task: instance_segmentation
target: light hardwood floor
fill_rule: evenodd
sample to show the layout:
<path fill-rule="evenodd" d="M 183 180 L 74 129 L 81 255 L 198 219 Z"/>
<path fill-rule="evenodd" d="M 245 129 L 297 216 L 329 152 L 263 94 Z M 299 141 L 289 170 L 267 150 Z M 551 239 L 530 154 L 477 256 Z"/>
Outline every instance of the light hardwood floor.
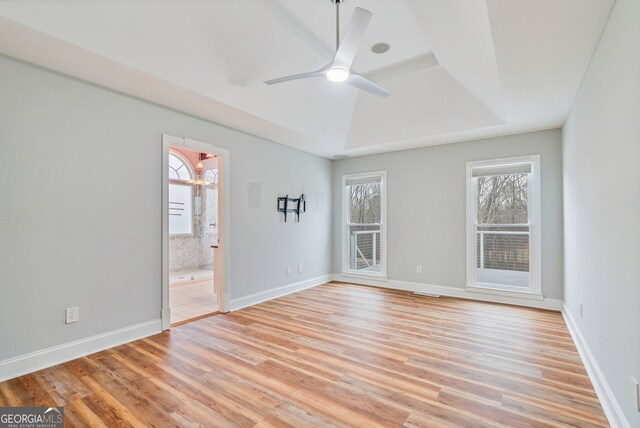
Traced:
<path fill-rule="evenodd" d="M 228 314 L 210 317 L 180 326 L 167 332 L 31 374 L 0 383 L 0 405 L 64 405 L 68 426 L 115 426 L 300 427 L 304 426 L 405 427 L 487 427 L 608 426 L 595 394 L 560 314 L 554 312 L 448 298 L 430 298 L 409 293 L 352 285 L 331 283 Z"/>

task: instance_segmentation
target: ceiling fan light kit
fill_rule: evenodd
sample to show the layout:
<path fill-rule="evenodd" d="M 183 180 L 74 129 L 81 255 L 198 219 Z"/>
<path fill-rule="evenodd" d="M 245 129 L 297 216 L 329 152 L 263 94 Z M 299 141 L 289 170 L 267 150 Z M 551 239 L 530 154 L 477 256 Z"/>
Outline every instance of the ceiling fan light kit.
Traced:
<path fill-rule="evenodd" d="M 386 97 L 391 95 L 386 89 L 365 77 L 354 72 L 351 68 L 372 16 L 371 12 L 360 7 L 356 7 L 341 42 L 340 43 L 339 8 L 340 4 L 344 3 L 344 0 L 329 0 L 336 6 L 336 53 L 331 63 L 317 71 L 298 74 L 269 80 L 264 82 L 269 85 L 290 81 L 314 77 L 324 77 L 333 82 L 343 82 L 358 89 L 380 97 Z"/>
<path fill-rule="evenodd" d="M 336 67 L 332 67 L 334 68 L 329 69 L 326 74 L 327 79 L 333 82 L 342 82 L 346 80 L 349 76 L 349 71 L 342 68 Z"/>

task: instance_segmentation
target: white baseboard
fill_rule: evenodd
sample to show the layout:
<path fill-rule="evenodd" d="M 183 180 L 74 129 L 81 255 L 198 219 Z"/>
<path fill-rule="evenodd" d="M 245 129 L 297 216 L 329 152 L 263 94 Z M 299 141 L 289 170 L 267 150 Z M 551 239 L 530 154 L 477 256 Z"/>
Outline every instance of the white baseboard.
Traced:
<path fill-rule="evenodd" d="M 0 382 L 56 365 L 100 351 L 110 348 L 161 332 L 161 320 L 154 320 L 89 337 L 5 360 L 0 362 Z"/>
<path fill-rule="evenodd" d="M 287 285 L 286 285 L 265 291 L 234 299 L 231 300 L 231 311 L 237 310 L 273 299 L 287 295 L 292 293 L 324 284 L 332 280 L 333 276 L 329 274 Z"/>
<path fill-rule="evenodd" d="M 630 428 L 631 426 L 624 415 L 623 411 L 612 392 L 596 360 L 575 321 L 566 305 L 564 305 L 562 311 L 566 324 L 576 346 L 606 416 L 612 428 Z"/>
<path fill-rule="evenodd" d="M 333 280 L 342 282 L 373 286 L 385 288 L 441 295 L 444 296 L 499 303 L 509 304 L 529 307 L 561 311 L 563 304 L 562 300 L 545 298 L 539 300 L 534 300 L 530 298 L 521 298 L 513 296 L 502 296 L 480 292 L 476 292 L 463 288 L 403 281 L 388 279 L 381 280 L 340 275 L 341 274 L 333 274 Z"/>

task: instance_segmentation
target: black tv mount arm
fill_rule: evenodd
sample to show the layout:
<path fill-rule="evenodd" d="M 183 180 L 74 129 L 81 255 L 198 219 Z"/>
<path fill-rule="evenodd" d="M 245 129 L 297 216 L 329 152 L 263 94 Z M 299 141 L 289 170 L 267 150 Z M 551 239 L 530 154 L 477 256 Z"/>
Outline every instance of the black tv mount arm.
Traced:
<path fill-rule="evenodd" d="M 296 221 L 299 222 L 300 220 L 300 214 L 306 212 L 306 201 L 303 193 L 299 198 L 289 198 L 289 194 L 284 197 L 277 197 L 277 208 L 278 212 L 282 212 L 284 216 L 284 221 L 287 222 L 287 213 L 296 213 Z M 291 208 L 290 205 L 294 205 Z"/>

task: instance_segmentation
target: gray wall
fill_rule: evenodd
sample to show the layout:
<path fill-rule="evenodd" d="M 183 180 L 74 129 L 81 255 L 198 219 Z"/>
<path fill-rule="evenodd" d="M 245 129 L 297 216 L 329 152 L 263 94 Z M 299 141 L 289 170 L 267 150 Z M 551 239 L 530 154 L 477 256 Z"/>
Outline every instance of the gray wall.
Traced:
<path fill-rule="evenodd" d="M 577 324 L 631 426 L 640 428 L 640 413 L 636 408 L 634 387 L 631 376 L 640 381 L 640 169 L 640 5 L 637 0 L 618 0 L 616 4 L 563 130 L 565 239 L 565 303 Z M 584 315 L 580 317 L 580 301 L 583 305 Z"/>
<path fill-rule="evenodd" d="M 463 288 L 466 283 L 466 162 L 533 154 L 541 154 L 542 216 L 542 286 L 545 297 L 561 299 L 563 275 L 562 254 L 562 203 L 561 142 L 559 130 L 546 131 L 477 141 L 424 148 L 342 160 L 334 162 L 333 178 L 334 224 L 334 272 L 341 272 L 341 178 L 343 174 L 382 170 L 386 170 L 388 175 L 387 200 L 388 234 L 388 275 L 389 279 Z M 416 264 L 423 265 L 423 274 L 416 273 Z"/>
<path fill-rule="evenodd" d="M 314 156 L 18 62 L 0 56 L 0 360 L 158 318 L 161 306 L 161 133 L 184 136 L 231 149 L 231 299 L 331 273 L 331 211 L 328 197 L 317 211 L 313 197 L 300 223 L 283 223 L 275 207 L 277 194 L 330 194 L 332 161 Z M 262 183 L 261 208 L 248 208 L 247 182 Z M 64 308 L 71 306 L 80 307 L 80 323 L 64 325 Z M 285 265 L 304 264 L 304 273 L 285 276 Z"/>

